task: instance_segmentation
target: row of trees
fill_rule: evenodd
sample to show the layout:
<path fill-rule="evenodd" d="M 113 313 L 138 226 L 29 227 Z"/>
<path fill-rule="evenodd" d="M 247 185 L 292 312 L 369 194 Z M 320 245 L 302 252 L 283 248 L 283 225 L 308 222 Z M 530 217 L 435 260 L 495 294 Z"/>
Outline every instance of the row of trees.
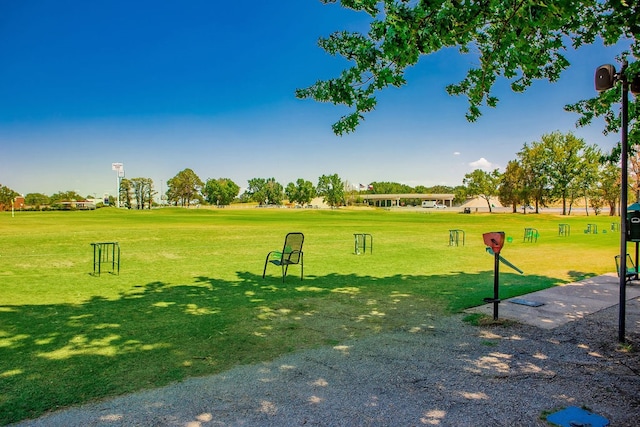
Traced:
<path fill-rule="evenodd" d="M 308 205 L 316 197 L 322 197 L 324 202 L 332 207 L 353 204 L 362 202 L 361 194 L 365 193 L 358 190 L 346 181 L 341 179 L 338 174 L 326 175 L 319 177 L 316 185 L 304 178 L 300 178 L 284 186 L 273 178 L 253 178 L 248 180 L 248 185 L 243 194 L 239 194 L 240 187 L 229 178 L 208 179 L 204 184 L 191 169 L 185 169 L 168 181 L 168 190 L 166 194 L 166 199 L 169 204 L 179 206 L 189 206 L 195 203 L 208 203 L 212 205 L 227 205 L 236 200 L 243 202 L 255 202 L 262 206 L 269 205 L 281 205 L 285 201 L 302 206 Z M 423 186 L 411 187 L 407 185 L 393 182 L 372 182 L 366 193 L 381 194 L 397 194 L 454 193 L 460 195 L 459 202 L 464 201 L 464 191 L 459 188 L 443 186 L 427 187 Z M 407 203 L 420 202 L 417 198 L 402 201 Z"/>
<path fill-rule="evenodd" d="M 228 178 L 209 179 L 204 183 L 193 170 L 186 168 L 167 181 L 168 190 L 160 198 L 169 205 L 186 207 L 196 204 L 206 203 L 219 206 L 228 205 L 235 201 L 246 202 L 254 202 L 260 205 L 281 205 L 285 201 L 303 206 L 310 204 L 315 197 L 322 197 L 325 203 L 333 207 L 361 202 L 360 192 L 336 174 L 320 176 L 316 185 L 301 177 L 294 182 L 290 182 L 284 187 L 273 178 L 251 178 L 243 194 L 240 194 L 240 187 L 232 180 Z M 131 209 L 149 209 L 156 204 L 155 199 L 158 194 L 154 187 L 152 178 L 130 178 L 124 178 L 120 181 L 119 196 L 121 206 Z M 458 188 L 440 186 L 430 187 L 418 186 L 414 188 L 407 185 L 393 182 L 374 182 L 369 185 L 368 193 L 386 194 L 393 193 L 450 193 L 465 194 Z M 63 202 L 93 199 L 94 195 L 82 196 L 74 191 L 57 192 L 50 196 L 40 193 L 30 193 L 25 196 L 25 205 L 37 209 L 50 206 Z M 13 199 L 21 195 L 6 186 L 0 185 L 0 209 L 10 209 Z M 109 196 L 108 204 L 116 205 L 114 196 Z M 412 203 L 411 198 L 403 202 Z"/>
<path fill-rule="evenodd" d="M 40 193 L 29 193 L 24 196 L 25 201 L 25 205 L 39 209 L 45 206 L 56 206 L 62 202 L 74 200 L 84 200 L 88 198 L 92 198 L 92 196 L 83 197 L 74 191 L 65 191 L 63 192 L 58 192 L 50 196 Z M 0 185 L 0 210 L 6 209 L 10 209 L 14 199 L 21 196 L 21 194 L 6 186 Z"/>
<path fill-rule="evenodd" d="M 535 204 L 535 211 L 552 203 L 561 202 L 563 215 L 569 215 L 576 200 L 582 199 L 588 215 L 589 205 L 597 215 L 606 204 L 609 208 L 610 215 L 615 215 L 620 193 L 620 172 L 618 166 L 602 159 L 606 158 L 596 145 L 588 145 L 581 139 L 573 135 L 556 132 L 542 136 L 541 140 L 525 145 L 517 154 L 517 158 L 509 162 L 504 172 L 476 170 L 466 175 L 463 181 L 467 196 L 478 196 L 486 200 L 491 211 L 491 198 L 497 196 L 502 204 L 511 206 L 514 213 L 519 205 L 527 206 Z M 631 162 L 635 177 L 633 188 L 638 194 L 638 157 Z"/>
<path fill-rule="evenodd" d="M 134 207 L 138 209 L 142 209 L 146 208 L 151 209 L 154 197 L 157 193 L 153 187 L 153 180 L 150 178 L 135 178 L 129 179 L 123 178 L 120 182 L 120 186 L 119 190 L 121 203 L 123 203 L 125 207 L 130 208 Z"/>
<path fill-rule="evenodd" d="M 345 184 L 337 174 L 320 176 L 316 186 L 311 182 L 301 178 L 294 182 L 289 182 L 285 188 L 273 178 L 255 178 L 249 179 L 247 189 L 243 194 L 239 195 L 240 187 L 229 178 L 208 179 L 205 183 L 197 176 L 193 170 L 187 168 L 176 175 L 167 182 L 168 188 L 166 195 L 166 199 L 169 204 L 179 206 L 188 206 L 192 204 L 205 202 L 214 205 L 228 205 L 238 198 L 242 201 L 251 201 L 256 202 L 260 205 L 281 205 L 286 198 L 289 202 L 307 206 L 316 197 L 323 197 L 324 201 L 331 206 L 337 206 L 345 203 Z"/>
<path fill-rule="evenodd" d="M 491 212 L 493 198 L 498 197 L 502 205 L 511 206 L 514 213 L 520 206 L 535 206 L 535 211 L 554 203 L 561 202 L 563 215 L 570 215 L 573 206 L 578 199 L 583 200 L 587 214 L 590 206 L 597 215 L 607 205 L 611 216 L 616 214 L 620 195 L 620 174 L 618 166 L 610 162 L 597 146 L 588 144 L 571 133 L 556 132 L 542 136 L 540 141 L 524 144 L 514 160 L 509 161 L 504 172 L 496 170 L 489 172 L 478 169 L 465 175 L 462 185 L 456 187 L 440 186 L 430 187 L 418 186 L 414 188 L 404 184 L 389 182 L 372 182 L 365 193 L 384 194 L 404 194 L 453 193 L 458 204 L 471 197 L 483 198 Z M 190 169 L 185 169 L 167 181 L 168 189 L 163 198 L 170 205 L 187 207 L 194 204 L 228 205 L 237 200 L 244 202 L 255 202 L 261 205 L 282 205 L 285 199 L 294 204 L 307 205 L 316 197 L 323 197 L 324 202 L 333 207 L 361 202 L 362 192 L 358 192 L 336 174 L 320 176 L 316 185 L 302 178 L 283 186 L 273 178 L 251 178 L 244 193 L 240 195 L 240 187 L 229 178 L 208 179 L 205 183 Z M 120 199 L 124 207 L 142 209 L 151 208 L 157 193 L 150 178 L 121 179 L 120 190 Z M 67 191 L 48 196 L 40 193 L 30 193 L 25 196 L 25 204 L 34 207 L 54 205 L 58 202 L 85 199 L 74 191 Z M 637 201 L 640 197 L 640 154 L 630 156 L 630 190 L 634 192 Z M 19 194 L 5 186 L 0 185 L 0 205 L 6 209 Z M 406 199 L 404 203 L 415 203 L 414 199 Z"/>

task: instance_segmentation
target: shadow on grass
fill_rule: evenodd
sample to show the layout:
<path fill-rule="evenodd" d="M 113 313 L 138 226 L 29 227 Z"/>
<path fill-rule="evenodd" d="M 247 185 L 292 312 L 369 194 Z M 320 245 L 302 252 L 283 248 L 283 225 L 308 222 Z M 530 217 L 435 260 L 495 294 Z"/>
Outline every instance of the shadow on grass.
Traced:
<path fill-rule="evenodd" d="M 0 423 L 5 424 L 39 416 L 47 411 L 100 398 L 164 385 L 189 377 L 213 374 L 238 365 L 270 360 L 282 354 L 306 348 L 336 344 L 344 340 L 410 326 L 427 315 L 443 316 L 482 303 L 482 298 L 492 295 L 493 271 L 474 274 L 459 272 L 446 275 L 377 277 L 335 274 L 319 277 L 307 277 L 302 281 L 292 273 L 283 283 L 277 275 L 265 278 L 249 272 L 238 272 L 236 282 L 223 281 L 212 277 L 196 277 L 192 284 L 173 284 L 158 282 L 135 286 L 115 299 L 94 297 L 81 304 L 0 306 Z M 550 277 L 501 274 L 501 297 L 506 298 L 553 286 L 559 281 Z"/>

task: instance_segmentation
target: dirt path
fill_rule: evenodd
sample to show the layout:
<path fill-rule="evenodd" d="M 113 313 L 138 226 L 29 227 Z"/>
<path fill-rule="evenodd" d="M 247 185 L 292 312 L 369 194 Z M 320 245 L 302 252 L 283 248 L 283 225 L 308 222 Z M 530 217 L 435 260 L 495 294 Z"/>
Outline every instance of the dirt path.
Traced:
<path fill-rule="evenodd" d="M 584 407 L 608 419 L 612 426 L 637 426 L 640 414 L 640 300 L 634 299 L 627 304 L 627 334 L 632 344 L 621 349 L 617 342 L 618 308 L 614 306 L 550 330 L 517 323 L 503 326 L 473 326 L 463 322 L 462 317 L 408 319 L 404 329 L 330 347 L 292 354 L 268 363 L 239 367 L 220 375 L 190 380 L 170 386 L 58 412 L 17 425 L 24 426 L 319 426 L 549 426 L 543 418 L 548 414 L 568 406 Z"/>

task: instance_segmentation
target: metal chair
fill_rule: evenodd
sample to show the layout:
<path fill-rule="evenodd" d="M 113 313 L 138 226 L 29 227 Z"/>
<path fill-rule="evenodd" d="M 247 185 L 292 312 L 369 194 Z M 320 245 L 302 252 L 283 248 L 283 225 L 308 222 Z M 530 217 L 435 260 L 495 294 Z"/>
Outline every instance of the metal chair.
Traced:
<path fill-rule="evenodd" d="M 627 255 L 626 264 L 626 271 L 625 275 L 626 281 L 638 280 L 638 270 L 631 257 L 628 253 Z M 616 269 L 619 278 L 620 276 L 620 255 L 616 255 L 615 257 Z"/>
<path fill-rule="evenodd" d="M 267 266 L 270 263 L 281 267 L 282 273 L 282 277 L 283 283 L 288 270 L 289 265 L 299 264 L 301 267 L 301 280 L 303 280 L 303 255 L 302 248 L 304 240 L 304 236 L 303 233 L 297 232 L 293 232 L 286 235 L 282 251 L 272 251 L 268 253 L 266 258 L 262 277 L 265 278 Z"/>

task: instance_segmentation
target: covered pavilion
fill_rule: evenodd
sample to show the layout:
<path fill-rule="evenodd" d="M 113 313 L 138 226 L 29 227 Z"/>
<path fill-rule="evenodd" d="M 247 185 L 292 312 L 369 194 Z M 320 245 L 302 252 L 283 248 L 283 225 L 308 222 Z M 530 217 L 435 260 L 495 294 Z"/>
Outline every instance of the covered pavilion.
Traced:
<path fill-rule="evenodd" d="M 454 194 L 424 194 L 409 193 L 405 194 L 360 194 L 359 196 L 365 201 L 378 207 L 384 207 L 401 206 L 401 200 L 409 200 L 432 201 L 439 204 L 442 204 L 448 207 L 452 207 L 455 196 Z"/>

